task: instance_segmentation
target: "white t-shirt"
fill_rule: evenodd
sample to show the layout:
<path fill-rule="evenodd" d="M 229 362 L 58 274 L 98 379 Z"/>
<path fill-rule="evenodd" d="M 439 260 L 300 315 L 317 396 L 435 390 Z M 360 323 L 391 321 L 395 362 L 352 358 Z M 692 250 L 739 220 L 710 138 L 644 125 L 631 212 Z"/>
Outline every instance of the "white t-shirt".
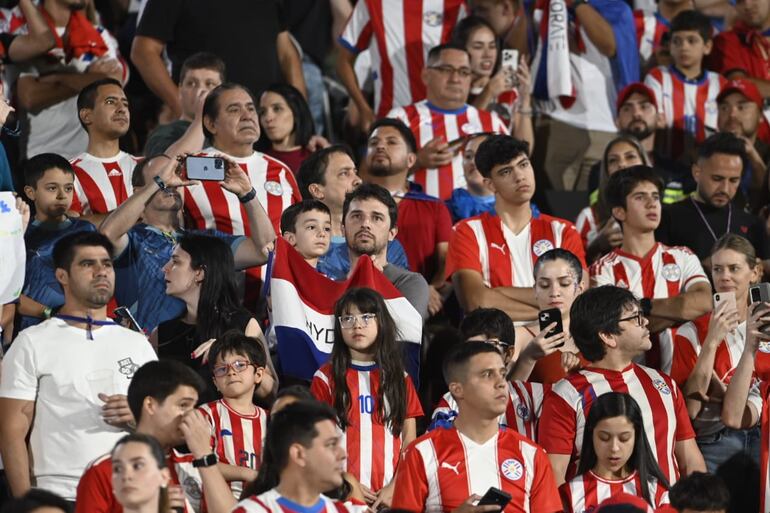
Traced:
<path fill-rule="evenodd" d="M 0 192 L 0 305 L 12 302 L 19 296 L 24 280 L 26 257 L 22 225 L 22 218 L 15 205 L 16 200 L 12 192 Z"/>
<path fill-rule="evenodd" d="M 54 318 L 24 330 L 18 335 L 3 361 L 0 376 L 0 397 L 30 401 L 35 401 L 35 416 L 31 431 L 30 444 L 36 486 L 56 493 L 71 501 L 75 500 L 77 483 L 89 462 L 112 449 L 113 444 L 126 433 L 106 424 L 100 417 L 102 402 L 97 396 L 99 392 L 110 394 L 126 394 L 131 378 L 141 365 L 157 358 L 150 344 L 144 336 L 116 325 L 93 327 L 93 340 L 88 340 L 86 330 L 71 326 L 61 319 Z"/>

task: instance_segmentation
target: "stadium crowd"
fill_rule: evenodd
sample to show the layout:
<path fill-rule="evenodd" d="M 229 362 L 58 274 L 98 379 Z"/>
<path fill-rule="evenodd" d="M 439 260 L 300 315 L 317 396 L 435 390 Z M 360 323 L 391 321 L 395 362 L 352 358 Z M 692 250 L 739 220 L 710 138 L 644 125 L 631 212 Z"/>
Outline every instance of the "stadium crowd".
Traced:
<path fill-rule="evenodd" d="M 3 513 L 353 513 L 362 512 L 541 513 L 770 513 L 770 0 L 1 0 L 0 7 L 0 508 Z"/>

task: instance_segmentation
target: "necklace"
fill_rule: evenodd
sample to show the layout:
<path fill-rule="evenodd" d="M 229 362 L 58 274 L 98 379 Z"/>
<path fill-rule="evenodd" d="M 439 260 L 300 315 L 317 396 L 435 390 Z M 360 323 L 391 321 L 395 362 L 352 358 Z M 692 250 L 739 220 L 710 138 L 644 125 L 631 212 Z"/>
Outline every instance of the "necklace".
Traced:
<path fill-rule="evenodd" d="M 695 200 L 691 196 L 690 198 L 692 203 L 695 208 L 700 216 L 703 222 L 716 242 L 718 238 Z M 732 213 L 732 204 L 728 202 L 728 213 L 727 226 L 725 232 L 725 234 L 729 233 L 731 225 Z"/>

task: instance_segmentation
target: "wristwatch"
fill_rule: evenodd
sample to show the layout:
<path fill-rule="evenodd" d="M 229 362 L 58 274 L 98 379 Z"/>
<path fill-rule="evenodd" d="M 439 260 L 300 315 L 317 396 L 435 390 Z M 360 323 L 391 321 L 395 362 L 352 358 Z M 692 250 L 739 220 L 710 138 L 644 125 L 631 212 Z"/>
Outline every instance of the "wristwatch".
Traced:
<path fill-rule="evenodd" d="M 246 194 L 245 195 L 238 198 L 240 203 L 244 204 L 247 203 L 256 197 L 256 192 L 255 188 L 252 187 L 251 191 L 250 191 Z"/>
<path fill-rule="evenodd" d="M 209 467 L 218 464 L 218 459 L 215 453 L 213 452 L 203 457 L 192 460 L 193 467 L 198 468 L 205 467 Z"/>

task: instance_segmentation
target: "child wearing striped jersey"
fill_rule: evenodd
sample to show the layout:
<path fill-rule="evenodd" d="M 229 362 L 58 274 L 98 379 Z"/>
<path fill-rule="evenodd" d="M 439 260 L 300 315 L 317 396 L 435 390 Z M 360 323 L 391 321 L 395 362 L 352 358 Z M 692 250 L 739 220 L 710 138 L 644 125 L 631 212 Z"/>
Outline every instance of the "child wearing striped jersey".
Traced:
<path fill-rule="evenodd" d="M 335 304 L 334 342 L 330 360 L 317 371 L 311 384 L 311 391 L 317 399 L 333 406 L 345 431 L 343 439 L 347 452 L 347 470 L 361 482 L 365 497 L 375 511 L 380 504 L 389 506 L 393 491 L 393 479 L 402 449 L 416 438 L 416 418 L 423 414 L 414 386 L 404 369 L 401 350 L 396 341 L 397 329 L 381 295 L 373 290 L 365 288 L 351 288 Z"/>
<path fill-rule="evenodd" d="M 209 354 L 209 365 L 211 369 L 215 386 L 222 395 L 222 399 L 205 404 L 199 408 L 208 418 L 213 428 L 217 456 L 220 462 L 218 466 L 223 475 L 228 482 L 235 497 L 240 497 L 244 482 L 253 481 L 260 466 L 263 446 L 266 433 L 267 412 L 253 403 L 254 391 L 260 386 L 266 365 L 266 356 L 259 342 L 235 330 L 231 330 L 212 344 Z"/>
<path fill-rule="evenodd" d="M 646 439 L 642 414 L 637 402 L 628 393 L 608 392 L 597 398 L 589 413 L 584 432 L 578 475 L 559 488 L 566 513 L 582 513 L 593 510 L 607 498 L 622 493 L 626 493 L 642 498 L 654 508 L 668 502 L 668 482 L 658 465 Z"/>

